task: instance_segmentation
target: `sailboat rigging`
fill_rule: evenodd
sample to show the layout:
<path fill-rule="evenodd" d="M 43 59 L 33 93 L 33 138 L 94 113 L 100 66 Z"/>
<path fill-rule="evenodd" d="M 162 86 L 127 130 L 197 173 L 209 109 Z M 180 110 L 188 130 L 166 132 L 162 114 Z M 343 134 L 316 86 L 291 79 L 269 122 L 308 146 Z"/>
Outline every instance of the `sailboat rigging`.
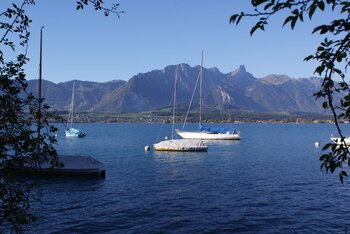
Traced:
<path fill-rule="evenodd" d="M 218 128 L 206 127 L 202 125 L 203 105 L 203 96 L 202 92 L 203 80 L 203 50 L 202 53 L 201 59 L 200 74 L 200 83 L 199 112 L 199 130 L 197 131 L 187 131 L 176 129 L 176 131 L 182 138 L 189 139 L 195 139 L 216 140 L 239 140 L 240 138 L 240 132 L 238 131 L 234 128 Z"/>
<path fill-rule="evenodd" d="M 67 127 L 65 131 L 66 138 L 67 137 L 85 137 L 86 134 L 81 131 L 77 129 L 73 128 L 73 120 L 74 114 L 73 116 L 74 110 L 74 99 L 75 87 L 75 83 L 73 83 L 72 95 L 71 100 L 71 105 L 70 110 L 68 116 L 68 120 Z"/>
<path fill-rule="evenodd" d="M 174 139 L 174 127 L 175 123 L 176 105 L 176 89 L 178 74 L 178 68 L 176 68 L 174 87 L 173 109 L 172 124 L 172 133 L 171 140 L 168 140 L 162 141 L 153 145 L 155 150 L 160 151 L 207 151 L 208 149 L 208 145 L 204 143 L 204 142 L 200 140 L 178 139 Z"/>

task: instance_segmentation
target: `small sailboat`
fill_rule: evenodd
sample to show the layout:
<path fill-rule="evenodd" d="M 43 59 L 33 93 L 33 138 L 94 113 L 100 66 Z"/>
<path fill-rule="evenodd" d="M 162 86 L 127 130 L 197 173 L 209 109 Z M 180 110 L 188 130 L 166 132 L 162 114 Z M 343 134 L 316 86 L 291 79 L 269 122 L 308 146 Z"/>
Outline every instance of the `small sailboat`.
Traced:
<path fill-rule="evenodd" d="M 200 140 L 179 139 L 174 139 L 174 126 L 175 122 L 176 102 L 176 92 L 177 74 L 177 70 L 176 68 L 175 81 L 174 91 L 173 108 L 173 112 L 172 135 L 171 140 L 165 140 L 160 142 L 153 145 L 155 150 L 158 151 L 207 151 L 208 149 L 208 145 L 202 141 Z"/>
<path fill-rule="evenodd" d="M 177 134 L 181 136 L 182 138 L 187 139 L 193 139 L 214 140 L 239 140 L 240 138 L 240 132 L 238 131 L 234 128 L 218 128 L 206 127 L 202 125 L 203 100 L 202 95 L 202 90 L 203 68 L 203 50 L 202 52 L 201 62 L 200 73 L 200 101 L 199 120 L 199 130 L 197 131 L 187 131 L 176 129 Z"/>
<path fill-rule="evenodd" d="M 59 167 L 54 166 L 49 160 L 42 160 L 35 164 L 29 161 L 24 162 L 24 164 L 20 165 L 15 165 L 15 169 L 19 172 L 24 172 L 26 176 L 28 173 L 36 175 L 69 176 L 94 176 L 105 177 L 105 167 L 103 163 L 90 156 L 72 155 L 58 155 L 58 164 L 64 165 Z M 41 114 L 42 86 L 42 42 L 43 26 L 40 32 L 40 53 L 39 76 L 39 96 L 38 94 L 39 104 L 38 110 Z M 38 136 L 38 141 L 40 141 L 40 135 L 41 118 L 39 113 L 38 122 L 38 128 L 37 132 Z M 73 94 L 74 92 L 74 84 L 73 86 Z M 36 156 L 40 158 L 40 155 Z"/>
<path fill-rule="evenodd" d="M 69 112 L 68 118 L 68 122 L 67 127 L 65 131 L 65 136 L 68 137 L 85 137 L 86 134 L 83 132 L 79 130 L 72 127 L 73 123 L 73 119 L 74 101 L 74 97 L 75 83 L 73 83 L 72 97 L 71 100 L 71 108 Z"/>

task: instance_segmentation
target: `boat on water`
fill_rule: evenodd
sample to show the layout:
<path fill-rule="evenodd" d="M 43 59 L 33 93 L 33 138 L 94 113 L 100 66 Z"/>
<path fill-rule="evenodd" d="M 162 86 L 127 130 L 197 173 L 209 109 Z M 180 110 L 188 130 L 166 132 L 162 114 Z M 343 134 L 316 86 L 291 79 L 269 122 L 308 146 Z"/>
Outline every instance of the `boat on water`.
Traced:
<path fill-rule="evenodd" d="M 20 165 L 15 165 L 15 169 L 19 172 L 23 172 L 27 174 L 57 176 L 98 176 L 105 177 L 105 167 L 103 163 L 90 156 L 72 155 L 57 155 L 58 163 L 61 166 L 55 166 L 47 159 L 43 159 L 33 165 L 33 162 L 29 160 Z M 40 59 L 39 90 L 39 100 L 42 100 L 41 95 L 42 97 L 42 28 L 41 27 L 40 38 Z M 38 127 L 38 138 L 40 141 L 40 128 Z M 39 116 L 38 121 L 38 126 L 41 125 L 41 119 Z M 39 112 L 41 112 L 41 101 L 39 101 Z M 74 92 L 74 84 L 73 86 L 73 94 Z M 41 157 L 41 154 L 36 157 Z"/>
<path fill-rule="evenodd" d="M 214 140 L 239 140 L 240 138 L 240 132 L 235 128 L 219 128 L 207 127 L 202 125 L 203 102 L 202 92 L 203 74 L 203 50 L 202 53 L 200 71 L 200 89 L 199 108 L 200 106 L 199 113 L 199 129 L 196 131 L 191 131 L 176 129 L 177 134 L 181 136 L 182 138 L 187 139 L 191 139 Z"/>
<path fill-rule="evenodd" d="M 331 139 L 331 142 L 336 144 L 341 145 L 345 143 L 347 146 L 350 146 L 350 137 L 346 137 L 342 139 L 343 138 L 337 137 L 333 137 L 333 136 L 329 139 Z"/>
<path fill-rule="evenodd" d="M 185 151 L 207 151 L 209 146 L 202 141 L 187 139 L 173 139 L 171 140 L 167 140 L 154 144 L 154 146 L 155 150 L 160 151 L 180 151 L 178 152 Z"/>
<path fill-rule="evenodd" d="M 216 128 L 199 126 L 199 131 L 185 131 L 177 129 L 176 131 L 179 135 L 185 139 L 194 139 L 213 140 L 239 140 L 240 138 L 240 133 L 234 128 Z"/>
<path fill-rule="evenodd" d="M 202 141 L 200 140 L 178 139 L 174 139 L 174 127 L 175 123 L 176 101 L 176 88 L 178 72 L 178 69 L 176 68 L 175 76 L 174 89 L 173 108 L 172 135 L 171 140 L 167 140 L 163 141 L 153 144 L 154 149 L 157 151 L 176 151 L 180 152 L 191 151 L 207 151 L 208 149 L 208 145 Z"/>
<path fill-rule="evenodd" d="M 70 127 L 71 128 L 67 128 L 65 131 L 65 136 L 68 137 L 85 137 L 86 135 L 85 133 L 77 129 Z"/>
<path fill-rule="evenodd" d="M 74 99 L 75 83 L 73 83 L 72 95 L 71 102 L 71 106 L 68 117 L 68 122 L 67 127 L 65 131 L 65 136 L 68 137 L 85 137 L 86 135 L 85 133 L 80 130 L 77 129 L 72 127 L 73 126 L 73 122 L 74 104 Z"/>

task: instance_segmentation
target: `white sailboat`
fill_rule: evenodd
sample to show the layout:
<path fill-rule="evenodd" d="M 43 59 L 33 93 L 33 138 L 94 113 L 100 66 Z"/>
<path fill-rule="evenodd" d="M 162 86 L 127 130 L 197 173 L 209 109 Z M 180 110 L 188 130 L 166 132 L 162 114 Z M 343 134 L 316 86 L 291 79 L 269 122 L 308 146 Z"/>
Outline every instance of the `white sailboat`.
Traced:
<path fill-rule="evenodd" d="M 346 137 L 342 139 L 341 137 L 335 137 L 331 136 L 331 138 L 330 138 L 332 142 L 338 145 L 345 145 L 350 146 L 350 137 Z"/>
<path fill-rule="evenodd" d="M 240 138 L 240 132 L 238 131 L 234 128 L 215 128 L 202 126 L 202 119 L 203 105 L 202 90 L 203 68 L 203 50 L 202 52 L 201 62 L 200 73 L 200 96 L 199 125 L 199 130 L 197 131 L 187 131 L 176 129 L 176 131 L 182 138 L 187 139 L 193 139 L 214 140 L 239 140 Z"/>
<path fill-rule="evenodd" d="M 71 100 L 71 108 L 69 112 L 68 118 L 68 122 L 67 127 L 65 131 L 65 136 L 68 137 L 85 137 L 86 134 L 79 130 L 72 127 L 73 123 L 73 119 L 74 101 L 74 97 L 75 83 L 73 83 L 72 97 Z"/>
<path fill-rule="evenodd" d="M 177 74 L 177 70 L 176 68 L 175 81 L 174 91 L 173 108 L 173 116 L 172 131 L 172 135 L 171 140 L 168 140 L 162 141 L 153 145 L 154 149 L 157 151 L 207 151 L 208 149 L 208 145 L 204 143 L 204 142 L 200 140 L 180 139 L 174 139 L 174 126 L 175 122 L 176 102 L 176 92 Z"/>

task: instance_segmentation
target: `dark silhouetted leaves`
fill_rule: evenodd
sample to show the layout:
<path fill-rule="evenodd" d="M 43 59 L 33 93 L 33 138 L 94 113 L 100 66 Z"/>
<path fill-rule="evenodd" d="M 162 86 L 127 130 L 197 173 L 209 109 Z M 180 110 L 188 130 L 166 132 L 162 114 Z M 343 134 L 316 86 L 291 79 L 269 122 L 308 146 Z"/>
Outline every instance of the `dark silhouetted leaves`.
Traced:
<path fill-rule="evenodd" d="M 255 31 L 259 29 L 264 31 L 266 26 L 272 17 L 282 12 L 287 12 L 287 15 L 282 22 L 283 26 L 290 24 L 292 31 L 298 21 L 302 22 L 304 20 L 303 15 L 306 13 L 311 20 L 316 13 L 321 14 L 325 11 L 327 6 L 332 10 L 337 19 L 327 24 L 319 25 L 312 30 L 312 34 L 317 33 L 324 37 L 324 39 L 317 48 L 315 54 L 307 56 L 304 61 L 315 60 L 318 64 L 313 72 L 323 78 L 323 82 L 320 90 L 313 95 L 317 99 L 322 98 L 322 106 L 325 110 L 329 110 L 333 115 L 336 128 L 341 138 L 344 139 L 338 120 L 345 120 L 350 121 L 350 89 L 348 85 L 345 81 L 347 68 L 350 66 L 350 24 L 349 20 L 350 8 L 350 2 L 346 0 L 305 0 L 301 1 L 295 0 L 283 0 L 279 1 L 271 0 L 252 0 L 252 6 L 254 9 L 253 13 L 243 13 L 234 15 L 230 18 L 230 22 L 238 24 L 237 20 L 239 16 L 244 17 L 258 17 L 257 22 L 251 27 L 250 34 L 254 34 Z M 341 169 L 339 174 L 341 182 L 343 183 L 343 178 L 348 175 L 342 168 L 343 163 L 349 158 L 350 154 L 348 147 L 344 145 L 329 144 L 324 145 L 323 150 L 331 151 L 327 154 L 323 154 L 320 158 L 321 164 L 321 168 L 332 173 L 337 169 Z M 343 96 L 339 99 L 339 103 L 335 103 L 334 94 Z"/>

